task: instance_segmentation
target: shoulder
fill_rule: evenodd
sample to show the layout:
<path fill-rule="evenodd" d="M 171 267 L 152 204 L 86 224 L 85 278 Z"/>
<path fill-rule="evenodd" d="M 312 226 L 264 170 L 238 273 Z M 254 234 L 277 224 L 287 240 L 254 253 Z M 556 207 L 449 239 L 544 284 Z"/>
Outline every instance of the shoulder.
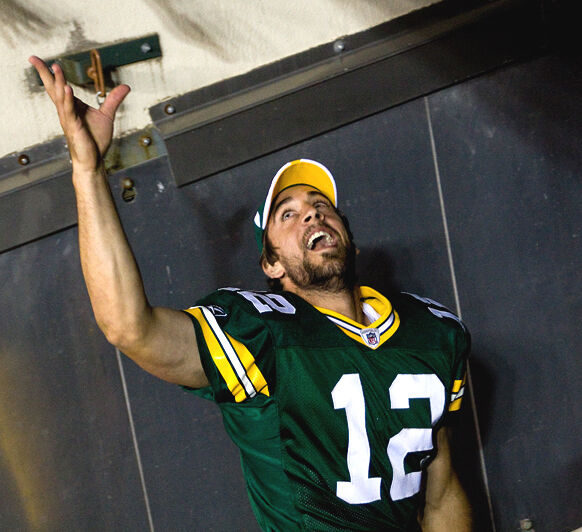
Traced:
<path fill-rule="evenodd" d="M 412 293 L 403 292 L 394 298 L 394 306 L 400 317 L 403 334 L 406 330 L 407 335 L 425 340 L 436 345 L 450 345 L 458 353 L 468 353 L 471 343 L 471 338 L 467 327 L 461 318 L 451 309 L 435 300 Z"/>
<path fill-rule="evenodd" d="M 247 328 L 266 327 L 270 328 L 274 326 L 295 323 L 310 312 L 305 302 L 293 294 L 251 290 L 229 287 L 220 289 L 199 300 L 194 307 L 186 310 L 189 314 L 202 313 L 214 319 L 223 327 L 229 325 L 240 324 Z"/>
<path fill-rule="evenodd" d="M 252 315 L 259 315 L 280 314 L 292 316 L 297 313 L 296 303 L 292 302 L 289 294 L 282 294 L 263 291 L 249 290 L 233 287 L 228 287 L 219 289 L 203 298 L 197 302 L 197 306 L 203 306 L 217 311 L 224 310 L 239 311 L 248 313 Z"/>
<path fill-rule="evenodd" d="M 325 342 L 331 331 L 336 332 L 336 326 L 330 327 L 330 321 L 302 298 L 290 292 L 272 292 L 231 288 L 221 289 L 200 300 L 197 307 L 187 310 L 188 313 L 203 313 L 210 316 L 221 328 L 238 337 L 262 334 L 266 331 L 270 334 L 274 343 L 278 345 L 304 345 L 315 342 Z"/>
<path fill-rule="evenodd" d="M 394 305 L 401 314 L 416 316 L 432 321 L 436 324 L 440 323 L 442 326 L 458 330 L 467 333 L 468 331 L 464 322 L 453 310 L 433 299 L 408 292 L 403 292 L 395 296 Z"/>

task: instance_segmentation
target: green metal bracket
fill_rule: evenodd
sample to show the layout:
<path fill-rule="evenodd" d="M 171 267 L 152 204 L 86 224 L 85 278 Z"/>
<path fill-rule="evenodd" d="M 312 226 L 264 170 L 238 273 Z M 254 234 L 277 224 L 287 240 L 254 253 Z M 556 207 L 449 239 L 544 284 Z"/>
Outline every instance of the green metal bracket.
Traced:
<path fill-rule="evenodd" d="M 100 47 L 95 47 L 99 54 L 103 71 L 106 74 L 117 67 L 162 56 L 158 34 L 151 34 L 143 37 Z M 87 86 L 94 83 L 92 78 L 88 75 L 87 71 L 91 66 L 91 51 L 88 50 L 70 55 L 55 58 L 47 62 L 50 66 L 54 61 L 60 64 L 68 81 L 76 85 Z"/>

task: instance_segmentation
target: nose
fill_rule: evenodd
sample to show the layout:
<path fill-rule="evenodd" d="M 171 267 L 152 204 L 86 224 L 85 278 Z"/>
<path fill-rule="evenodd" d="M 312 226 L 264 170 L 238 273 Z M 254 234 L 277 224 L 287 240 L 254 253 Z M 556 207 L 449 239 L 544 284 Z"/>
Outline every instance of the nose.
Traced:
<path fill-rule="evenodd" d="M 307 205 L 309 206 L 305 209 L 305 212 L 303 218 L 303 222 L 305 223 L 309 223 L 315 220 L 319 221 L 323 221 L 324 217 L 323 213 L 319 212 L 314 206 L 310 205 Z"/>

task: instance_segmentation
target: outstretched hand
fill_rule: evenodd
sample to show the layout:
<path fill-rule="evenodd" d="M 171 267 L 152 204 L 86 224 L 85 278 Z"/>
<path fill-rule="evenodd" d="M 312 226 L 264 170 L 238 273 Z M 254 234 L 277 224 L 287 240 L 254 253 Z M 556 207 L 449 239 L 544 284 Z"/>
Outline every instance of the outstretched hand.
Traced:
<path fill-rule="evenodd" d="M 46 64 L 39 58 L 35 56 L 30 56 L 29 61 L 36 69 L 48 94 L 56 107 L 61 126 L 66 137 L 74 169 L 93 171 L 97 169 L 102 162 L 104 156 L 111 143 L 115 115 L 119 106 L 130 91 L 130 87 L 126 85 L 119 85 L 112 90 L 98 109 L 92 107 L 75 97 L 71 86 L 67 84 L 64 74 L 60 66 L 56 63 L 52 65 L 53 75 Z"/>

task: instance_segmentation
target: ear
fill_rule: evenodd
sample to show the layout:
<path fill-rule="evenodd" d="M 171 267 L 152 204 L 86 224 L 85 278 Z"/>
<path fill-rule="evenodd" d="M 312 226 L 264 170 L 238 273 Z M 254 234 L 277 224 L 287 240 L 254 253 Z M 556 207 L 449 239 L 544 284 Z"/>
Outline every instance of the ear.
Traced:
<path fill-rule="evenodd" d="M 276 279 L 280 279 L 284 276 L 285 272 L 284 268 L 280 262 L 276 261 L 272 264 L 270 264 L 265 257 L 262 261 L 261 266 L 264 272 L 269 278 Z"/>

